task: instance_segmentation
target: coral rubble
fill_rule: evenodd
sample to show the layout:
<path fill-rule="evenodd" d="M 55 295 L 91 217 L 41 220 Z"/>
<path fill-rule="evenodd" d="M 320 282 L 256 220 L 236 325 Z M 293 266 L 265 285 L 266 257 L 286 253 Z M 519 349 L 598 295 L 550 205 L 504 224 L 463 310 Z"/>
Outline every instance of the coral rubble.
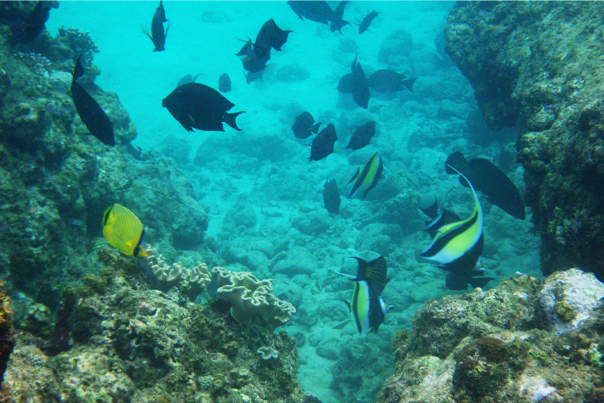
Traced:
<path fill-rule="evenodd" d="M 490 127 L 498 130 L 506 126 L 516 126 L 521 133 L 518 145 L 518 159 L 525 167 L 526 200 L 533 212 L 533 220 L 542 240 L 541 257 L 544 275 L 575 265 L 595 273 L 600 280 L 604 280 L 604 214 L 601 208 L 604 190 L 601 184 L 604 180 L 604 107 L 601 101 L 600 89 L 604 80 L 604 68 L 600 61 L 601 49 L 604 38 L 600 20 L 604 15 L 603 3 L 541 2 L 460 2 L 451 10 L 445 31 L 447 52 L 471 83 L 484 118 Z"/>

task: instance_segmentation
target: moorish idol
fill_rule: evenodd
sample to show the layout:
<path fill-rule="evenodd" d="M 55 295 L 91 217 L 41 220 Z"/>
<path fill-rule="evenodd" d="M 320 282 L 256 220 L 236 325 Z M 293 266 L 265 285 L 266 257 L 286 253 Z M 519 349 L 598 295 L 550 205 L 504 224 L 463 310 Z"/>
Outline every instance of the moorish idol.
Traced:
<path fill-rule="evenodd" d="M 139 218 L 131 211 L 122 205 L 116 203 L 105 211 L 103 218 L 103 233 L 109 244 L 116 248 L 123 253 L 130 256 L 146 257 L 147 253 L 141 245 L 143 239 L 144 231 L 143 225 Z"/>
<path fill-rule="evenodd" d="M 353 197 L 359 192 L 364 192 L 361 199 L 364 199 L 369 191 L 375 187 L 382 175 L 383 169 L 383 163 L 377 151 L 361 168 L 358 168 L 355 174 L 348 183 L 355 181 L 350 193 L 349 198 Z"/>

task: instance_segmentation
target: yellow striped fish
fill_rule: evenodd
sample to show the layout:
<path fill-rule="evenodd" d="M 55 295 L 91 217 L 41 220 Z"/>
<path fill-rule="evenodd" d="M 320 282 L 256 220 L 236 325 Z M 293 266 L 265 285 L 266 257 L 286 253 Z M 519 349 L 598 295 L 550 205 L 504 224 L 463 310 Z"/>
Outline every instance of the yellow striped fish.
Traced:
<path fill-rule="evenodd" d="M 143 224 L 135 214 L 125 207 L 116 203 L 105 211 L 103 218 L 103 233 L 109 244 L 116 248 L 123 253 L 130 256 L 146 257 L 148 253 L 141 247 L 144 231 Z"/>
<path fill-rule="evenodd" d="M 369 191 L 375 187 L 381 177 L 383 169 L 383 163 L 377 151 L 361 168 L 358 168 L 355 174 L 349 182 L 350 183 L 355 181 L 350 193 L 349 198 L 354 196 L 360 192 L 364 192 L 362 198 L 363 200 Z"/>
<path fill-rule="evenodd" d="M 467 178 L 453 167 L 448 165 L 452 169 L 459 173 L 468 183 L 474 197 L 475 205 L 472 213 L 467 219 L 447 224 L 439 228 L 431 244 L 420 256 L 435 263 L 440 263 L 442 268 L 452 272 L 465 272 L 473 269 L 482 253 L 483 245 L 483 213 L 476 193 L 473 186 Z"/>

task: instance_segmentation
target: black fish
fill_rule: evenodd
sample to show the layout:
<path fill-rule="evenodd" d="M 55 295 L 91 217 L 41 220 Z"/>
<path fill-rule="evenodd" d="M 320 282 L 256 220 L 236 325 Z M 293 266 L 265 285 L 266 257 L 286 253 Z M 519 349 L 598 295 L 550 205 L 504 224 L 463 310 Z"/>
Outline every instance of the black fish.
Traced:
<path fill-rule="evenodd" d="M 435 199 L 434 203 L 430 206 L 426 208 L 420 208 L 422 212 L 428 216 L 431 220 L 425 222 L 426 226 L 424 230 L 433 238 L 434 238 L 439 229 L 444 226 L 448 224 L 461 221 L 460 217 L 454 213 L 444 208 L 439 212 L 438 205 L 438 201 Z"/>
<path fill-rule="evenodd" d="M 371 139 L 375 134 L 375 121 L 370 121 L 357 128 L 357 130 L 351 136 L 350 143 L 345 147 L 355 150 L 361 149 L 370 143 Z"/>
<path fill-rule="evenodd" d="M 85 73 L 81 61 L 81 54 L 76 61 L 71 84 L 71 91 L 74 104 L 78 114 L 92 135 L 93 135 L 102 142 L 110 146 L 114 146 L 116 144 L 114 136 L 112 123 L 106 114 L 100 106 L 76 81 L 80 77 Z"/>
<path fill-rule="evenodd" d="M 341 29 L 345 26 L 351 24 L 343 19 L 343 17 L 345 6 L 348 1 L 344 0 L 345 1 L 341 1 L 333 12 L 332 17 L 330 21 L 330 29 L 332 32 L 336 30 L 342 34 Z"/>
<path fill-rule="evenodd" d="M 370 96 L 369 88 L 366 77 L 360 64 L 357 60 L 357 56 L 356 55 L 351 67 L 353 76 L 352 85 L 352 96 L 354 101 L 360 106 L 365 109 L 367 109 Z"/>
<path fill-rule="evenodd" d="M 335 141 L 337 141 L 337 137 L 335 128 L 333 124 L 330 124 L 322 130 L 320 132 L 314 139 L 311 146 L 311 155 L 309 159 L 311 161 L 317 161 L 327 157 L 330 154 L 334 152 Z"/>
<path fill-rule="evenodd" d="M 294 32 L 290 30 L 283 30 L 278 27 L 271 17 L 261 28 L 253 45 L 254 52 L 257 58 L 261 59 L 265 58 L 272 48 L 278 51 L 281 51 L 281 47 L 286 43 L 289 33 Z"/>
<path fill-rule="evenodd" d="M 342 93 L 352 93 L 353 89 L 353 80 L 354 78 L 353 73 L 348 73 L 341 77 L 338 85 L 337 90 Z"/>
<path fill-rule="evenodd" d="M 45 26 L 45 22 L 48 20 L 50 7 L 43 1 L 38 1 L 32 11 L 28 16 L 17 23 L 10 28 L 12 34 L 10 39 L 11 45 L 18 43 L 26 43 L 36 38 L 41 33 Z"/>
<path fill-rule="evenodd" d="M 166 38 L 169 26 L 164 30 L 163 22 L 167 21 L 165 18 L 165 11 L 162 3 L 160 0 L 160 4 L 157 8 L 154 14 L 152 21 L 151 30 L 151 34 L 145 31 L 143 31 L 152 41 L 155 46 L 153 52 L 160 51 L 164 51 Z"/>
<path fill-rule="evenodd" d="M 175 119 L 188 131 L 193 131 L 193 128 L 206 131 L 224 131 L 222 123 L 224 122 L 236 130 L 242 130 L 238 128 L 235 120 L 238 115 L 245 112 L 227 113 L 234 105 L 218 92 L 212 88 L 202 84 L 194 83 L 188 83 L 178 87 L 162 101 L 162 106 L 166 107 Z"/>
<path fill-rule="evenodd" d="M 400 91 L 406 88 L 413 93 L 413 85 L 417 78 L 410 78 L 408 79 L 403 75 L 390 70 L 382 70 L 378 70 L 371 75 L 368 79 L 368 85 L 373 89 L 379 92 L 383 92 L 383 93 Z"/>
<path fill-rule="evenodd" d="M 247 84 L 249 84 L 258 79 L 263 80 L 263 76 L 264 70 L 261 70 L 257 72 L 247 72 L 245 75 Z"/>
<path fill-rule="evenodd" d="M 238 53 L 237 52 L 236 56 L 250 56 L 253 52 L 253 43 L 250 37 L 248 40 Z"/>
<path fill-rule="evenodd" d="M 369 27 L 374 18 L 378 16 L 378 12 L 374 10 L 364 17 L 362 21 L 359 26 L 359 34 L 361 34 L 366 31 Z"/>
<path fill-rule="evenodd" d="M 448 157 L 445 165 L 447 173 L 452 174 L 457 173 L 446 166 L 449 165 L 455 168 L 469 179 L 477 191 L 481 191 L 487 196 L 487 200 L 492 204 L 497 206 L 509 214 L 520 219 L 525 219 L 525 206 L 520 193 L 514 184 L 502 171 L 489 161 L 482 158 L 478 158 L 467 161 L 461 152 L 455 152 Z M 467 182 L 460 177 L 460 183 L 467 187 Z"/>
<path fill-rule="evenodd" d="M 327 25 L 332 18 L 333 11 L 327 3 L 326 1 L 288 1 L 288 4 L 303 22 L 304 18 Z"/>
<path fill-rule="evenodd" d="M 324 184 L 323 197 L 325 208 L 331 213 L 335 214 L 339 214 L 339 208 L 341 203 L 340 194 L 335 179 L 331 179 Z"/>
<path fill-rule="evenodd" d="M 194 78 L 192 75 L 188 74 L 187 74 L 179 80 L 177 86 L 180 86 L 184 84 L 191 83 L 195 82 L 196 78 L 201 74 L 197 74 Z"/>
<path fill-rule="evenodd" d="M 232 87 L 231 84 L 231 80 L 228 74 L 224 73 L 220 76 L 219 81 L 219 91 L 222 92 L 227 92 L 231 91 Z"/>
<path fill-rule="evenodd" d="M 479 287 L 483 288 L 491 281 L 498 281 L 494 278 L 484 276 L 484 270 L 475 269 L 470 273 L 466 273 L 462 274 L 456 273 L 448 273 L 445 280 L 446 280 L 445 285 L 451 290 L 460 290 L 464 291 L 467 290 L 469 284 L 473 288 Z"/>
<path fill-rule="evenodd" d="M 270 58 L 270 53 L 266 54 L 265 58 L 260 58 L 256 57 L 255 53 L 253 51 L 252 54 L 243 58 L 242 62 L 245 70 L 251 73 L 257 73 L 262 71 L 266 68 L 266 64 Z"/>
<path fill-rule="evenodd" d="M 315 124 L 314 118 L 312 116 L 309 112 L 303 112 L 297 116 L 295 122 L 292 127 L 292 130 L 296 138 L 303 139 L 310 137 L 313 133 L 317 134 L 321 123 L 319 122 Z"/>

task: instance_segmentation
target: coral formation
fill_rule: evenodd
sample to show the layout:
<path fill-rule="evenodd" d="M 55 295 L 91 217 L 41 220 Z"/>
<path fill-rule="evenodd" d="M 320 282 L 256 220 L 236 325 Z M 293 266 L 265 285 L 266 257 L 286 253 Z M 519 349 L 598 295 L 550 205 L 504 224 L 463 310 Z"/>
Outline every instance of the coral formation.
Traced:
<path fill-rule="evenodd" d="M 574 268 L 542 280 L 523 275 L 504 280 L 495 288 L 488 291 L 476 289 L 471 293 L 459 296 L 447 296 L 438 301 L 431 301 L 415 314 L 413 331 L 396 338 L 393 345 L 396 358 L 396 371 L 386 382 L 380 394 L 379 403 L 420 401 L 427 402 L 506 402 L 539 401 L 550 395 L 560 401 L 587 401 L 604 392 L 601 347 L 604 322 L 604 303 L 591 304 L 591 311 L 582 307 L 583 320 L 563 334 L 557 331 L 556 322 L 551 324 L 545 319 L 543 299 L 552 293 L 553 287 L 558 287 L 576 310 L 578 297 L 586 283 L 592 291 L 604 286 L 593 277 Z M 554 308 L 551 303 L 546 306 L 552 318 Z"/>
<path fill-rule="evenodd" d="M 3 389 L 1 385 L 3 381 L 6 368 L 15 344 L 15 336 L 12 330 L 13 312 L 10 306 L 10 297 L 7 296 L 4 291 L 0 289 L 0 390 Z M 4 283 L 0 281 L 0 287 L 4 287 Z"/>
<path fill-rule="evenodd" d="M 148 255 L 146 259 L 146 263 L 151 270 L 160 281 L 164 281 L 169 283 L 178 282 L 184 286 L 193 285 L 197 287 L 199 292 L 203 291 L 208 288 L 211 281 L 210 273 L 205 263 L 199 262 L 192 268 L 189 269 L 183 266 L 181 262 L 175 263 L 171 265 L 167 265 L 163 260 L 162 255 L 158 254 L 157 250 L 148 245 L 146 249 Z"/>
<path fill-rule="evenodd" d="M 488 2 L 472 3 L 460 2 L 451 10 L 445 31 L 447 52 L 472 84 L 478 103 L 487 124 L 496 131 L 508 125 L 519 128 L 518 159 L 525 167 L 526 200 L 533 212 L 533 221 L 542 240 L 541 257 L 544 275 L 576 265 L 595 274 L 600 280 L 604 280 L 604 215 L 601 208 L 604 189 L 600 184 L 604 181 L 604 158 L 603 135 L 604 109 L 599 90 L 604 80 L 604 68 L 599 61 L 603 30 L 598 21 L 604 14 L 602 3 L 548 3 Z"/>
<path fill-rule="evenodd" d="M 260 354 L 262 359 L 264 360 L 277 359 L 278 357 L 278 352 L 271 347 L 260 347 L 257 351 L 258 354 Z"/>

